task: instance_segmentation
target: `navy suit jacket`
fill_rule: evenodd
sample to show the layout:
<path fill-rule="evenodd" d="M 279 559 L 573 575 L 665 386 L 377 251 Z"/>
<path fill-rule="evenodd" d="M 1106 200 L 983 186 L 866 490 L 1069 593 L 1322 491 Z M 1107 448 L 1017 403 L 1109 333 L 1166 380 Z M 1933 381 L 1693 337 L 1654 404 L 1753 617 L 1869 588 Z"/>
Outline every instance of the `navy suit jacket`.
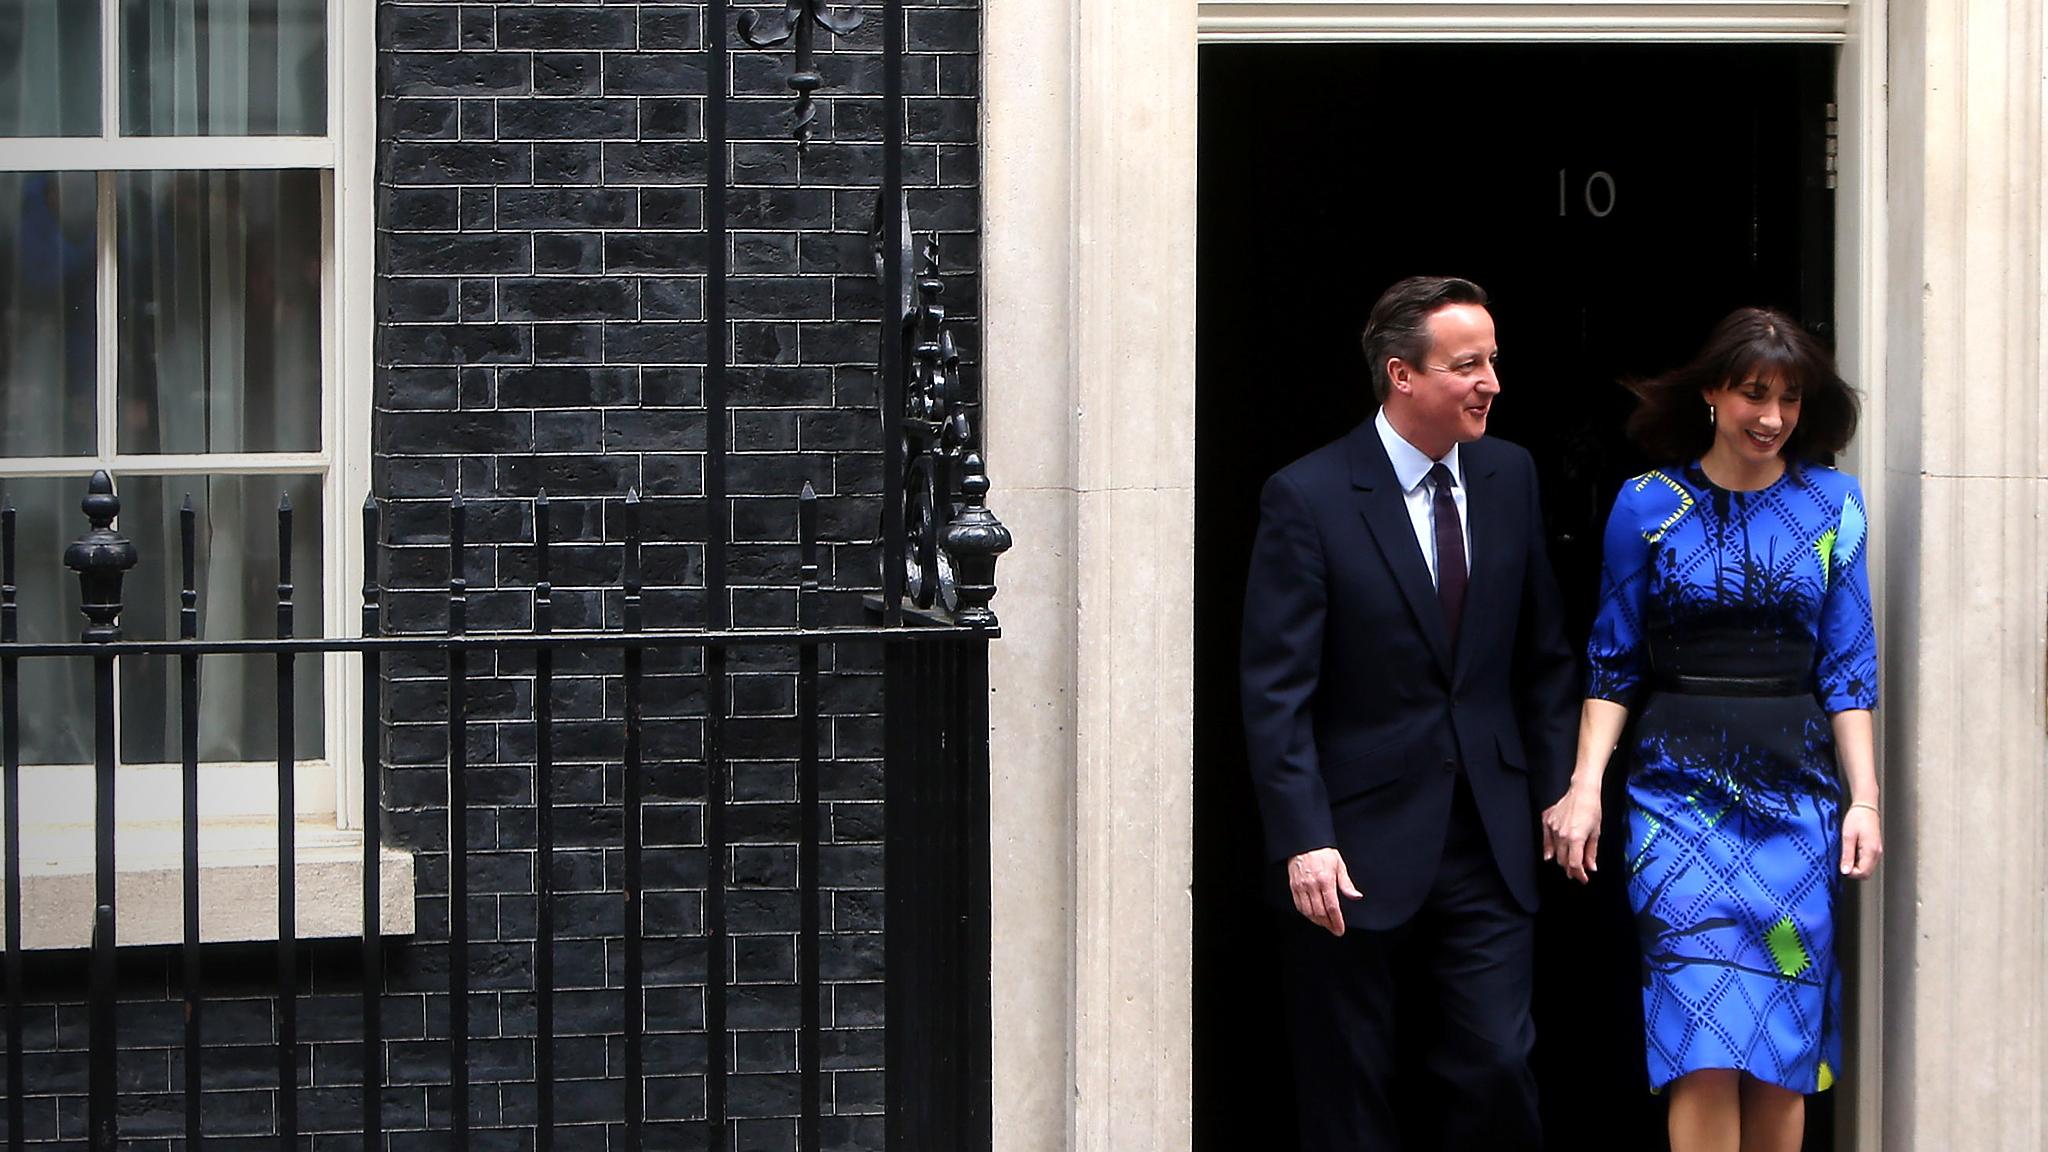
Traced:
<path fill-rule="evenodd" d="M 1345 901 L 1346 924 L 1371 929 L 1395 927 L 1416 914 L 1428 891 L 1442 854 L 1457 771 L 1465 772 L 1502 876 L 1518 904 L 1536 908 L 1540 812 L 1564 794 L 1573 759 L 1579 689 L 1576 663 L 1566 640 L 1556 582 L 1547 557 L 1534 463 L 1522 447 L 1486 437 L 1462 446 L 1470 576 L 1458 639 L 1454 647 L 1397 478 L 1370 419 L 1341 439 L 1283 468 L 1266 483 L 1249 576 L 1241 653 L 1241 684 L 1250 762 L 1263 822 L 1269 868 L 1283 878 L 1269 889 L 1285 900 L 1284 861 L 1312 848 L 1337 847 L 1364 899 Z"/>

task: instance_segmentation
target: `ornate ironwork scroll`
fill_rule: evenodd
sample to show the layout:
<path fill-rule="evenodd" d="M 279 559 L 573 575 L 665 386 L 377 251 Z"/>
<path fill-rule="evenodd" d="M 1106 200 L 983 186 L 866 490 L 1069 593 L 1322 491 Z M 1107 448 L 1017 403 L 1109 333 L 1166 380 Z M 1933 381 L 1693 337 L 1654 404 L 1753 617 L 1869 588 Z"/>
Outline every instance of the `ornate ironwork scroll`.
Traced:
<path fill-rule="evenodd" d="M 960 356 L 947 322 L 939 238 L 932 232 L 924 238 L 912 300 L 903 317 L 900 335 L 905 343 L 907 376 L 899 425 L 903 451 L 903 560 L 905 597 L 919 608 L 945 610 L 962 623 L 993 625 L 996 619 L 987 606 L 995 592 L 994 570 L 997 557 L 1011 546 L 1011 535 L 984 503 L 989 488 L 961 381 Z"/>
<path fill-rule="evenodd" d="M 877 198 L 868 236 L 876 277 L 886 285 L 889 238 L 886 213 L 892 200 L 885 189 Z M 894 201 L 900 225 L 897 234 L 900 239 L 898 253 L 899 267 L 907 269 L 913 266 L 917 259 L 913 232 L 910 225 L 907 201 L 899 194 Z M 903 279 L 894 314 L 902 318 L 906 326 L 914 322 L 917 290 L 907 274 Z"/>
<path fill-rule="evenodd" d="M 763 17 L 751 10 L 740 15 L 737 31 L 742 39 L 753 48 L 766 49 L 793 42 L 793 66 L 786 83 L 796 94 L 796 121 L 792 132 L 801 149 L 808 144 L 818 115 L 812 94 L 825 83 L 816 69 L 814 56 L 816 28 L 838 35 L 845 35 L 859 27 L 864 20 L 858 8 L 841 8 L 827 0 L 786 0 L 784 13 Z"/>

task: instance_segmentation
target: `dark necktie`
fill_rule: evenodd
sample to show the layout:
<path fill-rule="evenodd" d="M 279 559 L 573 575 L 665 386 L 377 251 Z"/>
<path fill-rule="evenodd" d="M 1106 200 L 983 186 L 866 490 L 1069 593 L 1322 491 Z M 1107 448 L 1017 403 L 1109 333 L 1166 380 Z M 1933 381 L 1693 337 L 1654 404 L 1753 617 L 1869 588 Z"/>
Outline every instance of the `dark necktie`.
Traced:
<path fill-rule="evenodd" d="M 1468 571 L 1461 522 L 1452 492 L 1453 480 L 1445 465 L 1438 463 L 1431 468 L 1428 479 L 1433 489 L 1433 517 L 1437 563 L 1437 589 L 1450 639 L 1456 643 L 1468 577 Z"/>

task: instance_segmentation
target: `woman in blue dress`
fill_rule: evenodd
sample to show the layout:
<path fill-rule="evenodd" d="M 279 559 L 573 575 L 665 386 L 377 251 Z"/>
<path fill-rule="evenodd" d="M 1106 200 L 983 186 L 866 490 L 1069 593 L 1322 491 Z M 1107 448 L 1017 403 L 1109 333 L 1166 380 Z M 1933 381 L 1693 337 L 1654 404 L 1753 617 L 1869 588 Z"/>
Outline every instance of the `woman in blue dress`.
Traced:
<path fill-rule="evenodd" d="M 1857 403 L 1822 347 L 1778 311 L 1744 308 L 1724 319 L 1691 365 L 1635 389 L 1642 401 L 1629 430 L 1654 458 L 1672 462 L 1625 483 L 1606 527 L 1601 602 L 1589 644 L 1589 681 L 1571 790 L 1545 817 L 1545 851 L 1582 883 L 1597 865 L 1602 777 L 1616 752 L 1628 768 L 1627 883 L 1642 952 L 1643 998 L 1650 1086 L 1667 1094 L 1673 1152 L 1764 1152 L 1801 1146 L 1805 1094 L 1827 1090 L 1841 1071 L 1841 989 L 1833 933 L 1840 880 L 1870 876 L 1882 851 L 1870 708 L 1877 703 L 1876 643 L 1867 583 L 1868 518 L 1857 482 L 1826 465 L 1854 433 Z M 1637 719 L 1628 747 L 1616 749 L 1631 714 Z"/>

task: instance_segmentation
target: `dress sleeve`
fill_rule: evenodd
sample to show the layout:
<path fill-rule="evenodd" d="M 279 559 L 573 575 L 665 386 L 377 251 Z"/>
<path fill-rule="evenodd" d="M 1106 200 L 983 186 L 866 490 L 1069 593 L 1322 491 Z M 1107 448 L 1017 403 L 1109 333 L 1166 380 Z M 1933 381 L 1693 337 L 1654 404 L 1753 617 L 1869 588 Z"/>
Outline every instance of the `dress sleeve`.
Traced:
<path fill-rule="evenodd" d="M 1860 486 L 1849 478 L 1836 523 L 1824 532 L 1816 546 L 1822 555 L 1825 586 L 1816 636 L 1816 696 L 1825 713 L 1875 708 L 1878 698 L 1878 671 L 1876 637 L 1867 574 L 1868 522 Z"/>
<path fill-rule="evenodd" d="M 1651 576 L 1652 544 L 1646 536 L 1638 498 L 1640 481 L 1633 480 L 1625 484 L 1612 509 L 1605 529 L 1599 606 L 1588 643 L 1588 696 L 1631 706 L 1647 671 L 1647 656 L 1644 645 L 1644 608 Z"/>

